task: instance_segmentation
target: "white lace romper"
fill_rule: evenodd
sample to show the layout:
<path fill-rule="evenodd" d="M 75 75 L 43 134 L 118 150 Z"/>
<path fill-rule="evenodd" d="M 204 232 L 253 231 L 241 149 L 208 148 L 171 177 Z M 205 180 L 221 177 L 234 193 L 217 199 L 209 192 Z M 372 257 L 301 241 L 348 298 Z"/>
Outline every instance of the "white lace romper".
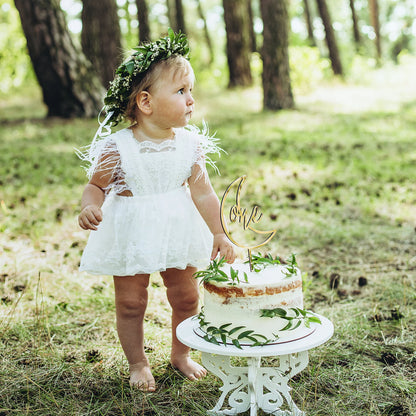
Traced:
<path fill-rule="evenodd" d="M 111 153 L 117 155 L 117 172 L 112 171 L 110 175 L 121 177 L 107 194 L 103 206 L 103 220 L 96 231 L 91 231 L 87 244 L 81 259 L 80 270 L 92 273 L 122 276 L 156 272 L 172 268 L 184 269 L 189 265 L 202 268 L 208 265 L 212 248 L 213 238 L 206 224 L 200 215 L 191 198 L 187 182 L 194 164 L 199 163 L 205 176 L 205 163 L 213 163 L 206 153 L 219 151 L 214 139 L 199 133 L 195 128 L 175 129 L 175 138 L 158 144 L 148 141 L 140 142 L 135 139 L 130 129 L 124 129 L 105 138 L 94 149 L 90 149 L 88 159 L 91 164 L 89 171 L 89 177 L 97 167 L 97 160 L 102 160 L 102 153 L 107 149 L 113 149 Z M 133 196 L 121 196 L 117 194 L 126 189 L 130 190 Z"/>

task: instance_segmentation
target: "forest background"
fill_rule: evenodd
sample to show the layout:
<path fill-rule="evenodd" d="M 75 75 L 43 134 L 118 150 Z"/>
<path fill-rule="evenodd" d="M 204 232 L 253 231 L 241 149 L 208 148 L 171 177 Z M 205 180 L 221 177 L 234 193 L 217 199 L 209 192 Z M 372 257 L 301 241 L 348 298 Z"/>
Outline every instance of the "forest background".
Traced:
<path fill-rule="evenodd" d="M 293 400 L 309 415 L 378 415 L 411 416 L 416 414 L 416 351 L 415 161 L 416 88 L 415 27 L 416 5 L 414 1 L 382 0 L 285 1 L 201 0 L 165 1 L 146 1 L 150 37 L 154 39 L 166 33 L 168 26 L 185 29 L 189 36 L 196 75 L 197 125 L 206 119 L 228 153 L 216 162 L 222 174 L 211 178 L 220 198 L 225 187 L 240 174 L 248 174 L 245 201 L 262 206 L 264 229 L 276 228 L 279 236 L 266 248 L 274 255 L 288 256 L 294 251 L 303 272 L 305 305 L 335 322 L 335 335 L 324 345 L 310 352 L 310 365 L 291 382 Z M 202 383 L 189 383 L 169 366 L 169 308 L 159 275 L 152 276 L 151 298 L 146 319 L 146 346 L 158 384 L 158 392 L 146 395 L 128 388 L 127 369 L 115 331 L 112 283 L 110 277 L 81 275 L 76 268 L 87 237 L 75 224 L 85 177 L 73 150 L 89 143 L 98 125 L 91 115 L 98 113 L 105 81 L 89 83 L 97 90 L 93 105 L 81 106 L 72 114 L 45 102 L 45 86 L 33 68 L 17 7 L 37 6 L 60 12 L 66 21 L 62 28 L 73 45 L 49 50 L 71 51 L 73 63 L 85 55 L 84 63 L 97 78 L 103 65 L 91 64 L 93 57 L 82 44 L 82 10 L 101 1 L 0 1 L 0 415 L 202 415 L 216 404 L 221 383 L 211 374 Z M 139 39 L 138 1 L 113 0 L 120 29 L 120 52 L 134 47 Z M 286 72 L 286 97 L 277 97 L 278 108 L 269 108 L 265 98 L 264 57 L 268 53 Z M 287 22 L 287 40 L 262 46 L 267 26 L 261 8 L 270 3 L 283 7 L 271 9 Z M 233 30 L 228 19 L 243 25 L 233 31 L 244 36 L 244 55 L 250 66 L 232 60 L 227 36 Z M 308 30 L 307 9 L 312 30 Z M 79 81 L 73 76 L 71 87 Z M 273 358 L 264 362 L 273 366 Z"/>

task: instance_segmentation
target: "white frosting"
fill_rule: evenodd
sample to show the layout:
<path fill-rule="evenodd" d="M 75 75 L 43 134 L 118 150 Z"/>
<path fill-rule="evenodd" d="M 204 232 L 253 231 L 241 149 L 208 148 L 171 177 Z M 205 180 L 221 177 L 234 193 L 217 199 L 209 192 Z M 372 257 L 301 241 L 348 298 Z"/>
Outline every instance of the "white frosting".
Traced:
<path fill-rule="evenodd" d="M 281 265 L 268 266 L 260 272 L 250 272 L 248 264 L 231 264 L 233 270 L 238 270 L 240 283 L 231 286 L 228 282 L 220 282 L 210 281 L 209 283 L 220 289 L 219 291 L 204 289 L 204 310 L 205 320 L 211 325 L 218 328 L 223 325 L 231 323 L 228 329 L 240 326 L 246 327 L 240 331 L 252 330 L 271 340 L 294 339 L 309 331 L 302 323 L 297 329 L 280 331 L 288 324 L 288 320 L 277 317 L 261 317 L 261 309 L 270 309 L 281 308 L 287 310 L 290 317 L 296 315 L 290 308 L 303 308 L 303 302 L 301 272 L 297 269 L 295 274 L 287 276 L 287 266 Z M 230 265 L 224 265 L 222 269 L 230 276 Z M 247 272 L 248 284 L 244 279 L 244 272 Z"/>
<path fill-rule="evenodd" d="M 231 274 L 230 270 L 231 268 L 237 271 L 240 282 L 239 287 L 244 290 L 255 287 L 257 289 L 263 289 L 266 287 L 274 287 L 285 286 L 296 281 L 301 281 L 301 274 L 298 268 L 294 275 L 289 274 L 287 265 L 276 265 L 268 266 L 259 272 L 251 271 L 248 263 L 236 263 L 230 264 L 225 263 L 221 268 L 227 275 Z M 229 286 L 229 282 L 209 282 L 219 287 L 225 287 Z M 246 283 L 244 272 L 247 276 L 247 281 Z"/>

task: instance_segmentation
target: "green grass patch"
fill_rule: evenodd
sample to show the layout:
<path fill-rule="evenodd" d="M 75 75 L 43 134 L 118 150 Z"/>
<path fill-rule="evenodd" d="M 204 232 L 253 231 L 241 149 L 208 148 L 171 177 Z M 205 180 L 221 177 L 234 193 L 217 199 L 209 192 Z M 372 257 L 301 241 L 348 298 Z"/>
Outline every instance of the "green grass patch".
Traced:
<path fill-rule="evenodd" d="M 293 397 L 298 406 L 310 416 L 364 416 L 371 415 L 410 416 L 416 414 L 416 323 L 415 252 L 416 198 L 415 171 L 416 113 L 415 86 L 408 65 L 372 72 L 369 85 L 349 85 L 340 82 L 322 86 L 308 95 L 297 97 L 297 109 L 275 113 L 261 112 L 261 92 L 259 88 L 229 91 L 197 90 L 197 125 L 205 118 L 227 152 L 217 161 L 222 176 L 212 175 L 212 182 L 220 197 L 231 181 L 244 174 L 248 176 L 242 199 L 246 205 L 259 204 L 265 214 L 260 226 L 265 229 L 277 228 L 277 236 L 267 248 L 273 255 L 286 257 L 294 252 L 304 274 L 306 307 L 334 321 L 335 335 L 325 345 L 310 351 L 310 365 L 291 381 Z M 0 415 L 204 415 L 218 400 L 220 383 L 212 374 L 198 384 L 187 381 L 169 365 L 170 331 L 170 311 L 160 276 L 153 276 L 146 322 L 146 346 L 158 386 L 158 392 L 146 395 L 128 388 L 127 365 L 118 342 L 115 326 L 112 279 L 105 276 L 89 276 L 78 272 L 78 263 L 88 235 L 77 227 L 80 194 L 86 179 L 73 149 L 88 144 L 96 129 L 96 120 L 45 120 L 39 95 L 35 92 L 18 100 L 14 97 L 0 101 L 0 256 Z"/>

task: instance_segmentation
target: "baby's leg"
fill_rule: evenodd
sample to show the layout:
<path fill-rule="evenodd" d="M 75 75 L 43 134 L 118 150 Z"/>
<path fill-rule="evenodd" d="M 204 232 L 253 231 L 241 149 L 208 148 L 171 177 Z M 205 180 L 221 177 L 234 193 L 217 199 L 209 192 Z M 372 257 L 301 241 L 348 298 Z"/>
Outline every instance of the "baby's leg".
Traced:
<path fill-rule="evenodd" d="M 117 322 L 117 329 L 121 345 L 128 361 L 130 373 L 130 384 L 139 388 L 144 391 L 155 391 L 155 381 L 152 375 L 149 363 L 144 351 L 144 339 L 143 322 L 146 309 L 148 296 L 147 289 L 149 282 L 149 275 L 138 275 L 134 276 L 114 276 L 115 295 L 115 299 Z"/>
<path fill-rule="evenodd" d="M 203 367 L 191 359 L 189 354 L 190 348 L 181 343 L 177 338 L 176 333 L 176 327 L 187 318 L 194 315 L 198 312 L 198 301 L 199 297 L 198 282 L 193 276 L 196 271 L 195 267 L 189 267 L 185 270 L 169 269 L 161 273 L 165 285 L 167 289 L 167 296 L 172 309 L 172 339 L 171 362 L 174 367 L 178 369 L 187 377 L 192 380 L 200 379 L 205 376 L 207 372 Z"/>

